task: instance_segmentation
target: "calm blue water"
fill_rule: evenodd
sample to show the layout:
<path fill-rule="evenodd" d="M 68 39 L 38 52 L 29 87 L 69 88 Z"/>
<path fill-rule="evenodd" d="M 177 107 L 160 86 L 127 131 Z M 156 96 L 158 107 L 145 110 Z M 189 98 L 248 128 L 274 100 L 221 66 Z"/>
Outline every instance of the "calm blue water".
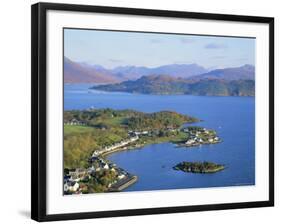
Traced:
<path fill-rule="evenodd" d="M 207 145 L 190 148 L 176 148 L 173 144 L 169 143 L 156 144 L 147 146 L 141 149 L 119 152 L 109 155 L 108 159 L 112 161 L 129 172 L 138 176 L 138 182 L 126 189 L 126 191 L 149 190 L 174 189 L 181 188 L 206 187 L 230 186 L 239 185 L 255 185 L 255 179 L 255 102 L 253 97 L 223 97 L 185 96 L 172 95 L 168 96 L 140 95 L 124 93 L 108 93 L 88 90 L 88 85 L 82 84 L 65 85 L 64 107 L 66 110 L 73 109 L 85 109 L 92 106 L 96 108 L 133 109 L 145 112 L 153 112 L 163 110 L 170 110 L 189 115 L 194 116 L 203 120 L 198 125 L 217 130 L 219 136 L 223 139 L 223 143 L 212 145 Z M 217 163 L 225 164 L 227 168 L 220 172 L 212 174 L 195 174 L 182 172 L 173 170 L 172 167 L 178 163 L 184 161 L 209 161 Z"/>

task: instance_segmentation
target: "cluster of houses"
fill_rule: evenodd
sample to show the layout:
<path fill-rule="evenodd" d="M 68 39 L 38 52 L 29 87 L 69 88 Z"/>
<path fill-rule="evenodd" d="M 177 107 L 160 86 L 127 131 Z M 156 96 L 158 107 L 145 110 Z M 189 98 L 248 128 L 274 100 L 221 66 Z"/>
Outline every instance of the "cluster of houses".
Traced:
<path fill-rule="evenodd" d="M 89 167 L 88 171 L 91 175 L 92 174 L 95 172 L 102 170 L 110 170 L 115 171 L 116 165 L 117 164 L 107 162 L 107 161 L 100 157 L 96 156 L 92 156 L 89 160 L 89 161 L 91 165 L 91 167 Z"/>
<path fill-rule="evenodd" d="M 155 130 L 143 131 L 134 131 L 130 130 L 128 133 L 129 136 L 147 136 L 151 137 L 154 136 L 158 136 L 160 132 L 160 129 L 153 129 Z M 180 129 L 172 127 L 173 126 L 169 126 L 167 127 L 165 128 L 167 129 L 163 129 L 164 131 L 171 132 L 175 132 L 180 130 Z"/>
<path fill-rule="evenodd" d="M 68 174 L 64 175 L 64 193 L 77 193 L 79 192 L 79 188 L 80 186 L 78 182 L 88 177 L 88 173 L 87 170 L 79 168 L 76 168 L 78 169 L 68 171 Z"/>
<path fill-rule="evenodd" d="M 64 122 L 64 125 L 80 125 L 85 126 L 86 124 L 87 123 L 78 120 L 74 118 L 69 121 Z"/>
<path fill-rule="evenodd" d="M 70 193 L 78 192 L 79 186 L 80 186 L 78 182 L 69 180 L 68 181 L 64 181 L 64 193 L 68 193 L 72 192 Z"/>
<path fill-rule="evenodd" d="M 128 130 L 128 135 L 131 136 L 148 135 L 150 133 L 147 131 L 134 131 L 130 130 L 129 132 Z"/>
<path fill-rule="evenodd" d="M 120 148 L 124 147 L 133 142 L 137 141 L 139 139 L 138 135 L 134 136 L 129 138 L 130 139 L 124 140 L 122 141 L 114 144 L 110 146 L 107 146 L 102 149 L 98 150 L 95 150 L 93 153 L 93 157 L 96 156 L 106 153 L 110 152 L 119 148 Z"/>
<path fill-rule="evenodd" d="M 122 148 L 126 147 L 127 145 L 136 141 L 139 139 L 139 135 L 145 135 L 149 133 L 145 131 L 143 132 L 135 132 L 129 135 L 129 139 L 127 139 L 109 146 L 107 146 L 102 149 L 94 151 L 89 161 L 91 165 L 88 169 L 84 169 L 78 168 L 74 170 L 69 171 L 67 175 L 64 176 L 64 194 L 79 194 L 81 189 L 79 183 L 81 181 L 85 181 L 86 179 L 90 179 L 94 176 L 95 172 L 103 170 L 108 170 L 112 171 L 116 173 L 116 179 L 106 187 L 110 188 L 113 185 L 118 183 L 120 181 L 131 176 L 132 175 L 121 168 L 117 167 L 116 164 L 109 162 L 98 156 L 106 153 Z M 81 125 L 84 124 L 76 120 L 72 120 L 66 124 L 73 125 Z"/>
<path fill-rule="evenodd" d="M 183 131 L 189 134 L 188 137 L 187 141 L 185 143 L 184 142 L 185 146 L 193 146 L 203 144 L 212 144 L 220 142 L 220 138 L 216 136 L 216 135 L 215 131 L 211 131 L 206 129 L 207 128 L 195 128 L 197 129 L 189 128 L 184 128 Z"/>
<path fill-rule="evenodd" d="M 130 174 L 123 169 L 119 167 L 116 166 L 116 164 L 106 161 L 103 158 L 95 156 L 92 156 L 90 160 L 90 161 L 92 165 L 89 169 L 89 173 L 93 176 L 95 172 L 102 170 L 108 170 L 112 171 L 116 173 L 116 179 L 115 179 L 110 183 L 109 183 L 107 187 L 109 188 L 113 185 L 119 183 L 117 182 L 124 179 L 127 177 L 131 176 L 131 174 Z"/>
<path fill-rule="evenodd" d="M 91 165 L 88 169 L 77 168 L 77 169 L 69 171 L 64 177 L 64 193 L 67 194 L 80 194 L 81 192 L 80 190 L 81 186 L 79 183 L 82 181 L 86 181 L 94 177 L 96 172 L 104 170 L 108 170 L 112 171 L 116 173 L 116 178 L 110 183 L 105 187 L 109 188 L 121 181 L 131 176 L 131 174 L 130 174 L 121 168 L 117 167 L 116 164 L 107 161 L 100 157 L 96 156 L 92 156 L 89 161 Z"/>
<path fill-rule="evenodd" d="M 138 136 L 151 136 L 154 134 L 158 134 L 159 130 L 157 133 L 153 133 L 157 131 L 131 131 L 131 130 L 128 132 L 129 138 L 127 139 L 109 146 L 104 147 L 103 149 L 97 150 L 94 151 L 92 157 L 101 155 L 105 153 L 108 153 L 120 148 L 126 149 L 126 146 L 136 141 L 141 137 Z M 169 129 L 169 131 L 176 131 L 176 129 Z"/>

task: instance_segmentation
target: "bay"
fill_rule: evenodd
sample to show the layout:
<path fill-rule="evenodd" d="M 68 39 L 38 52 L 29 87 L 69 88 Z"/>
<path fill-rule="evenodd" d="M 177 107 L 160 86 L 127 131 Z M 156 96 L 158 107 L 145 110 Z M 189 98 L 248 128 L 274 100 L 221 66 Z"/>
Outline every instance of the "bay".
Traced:
<path fill-rule="evenodd" d="M 220 97 L 200 96 L 178 95 L 148 95 L 124 93 L 105 92 L 89 90 L 90 84 L 66 84 L 64 87 L 64 110 L 96 108 L 131 109 L 146 112 L 155 112 L 163 110 L 168 110 L 196 117 L 203 120 L 196 125 L 216 130 L 219 136 L 224 142 L 212 145 L 205 145 L 189 148 L 178 148 L 174 145 L 170 143 L 165 143 L 149 145 L 142 148 L 128 151 L 123 151 L 110 154 L 107 158 L 129 172 L 138 176 L 138 181 L 123 191 L 161 190 L 170 189 L 236 186 L 255 185 L 255 97 Z M 200 174 L 186 173 L 174 170 L 171 168 L 181 161 L 209 161 L 226 165 L 226 170 L 211 174 Z"/>

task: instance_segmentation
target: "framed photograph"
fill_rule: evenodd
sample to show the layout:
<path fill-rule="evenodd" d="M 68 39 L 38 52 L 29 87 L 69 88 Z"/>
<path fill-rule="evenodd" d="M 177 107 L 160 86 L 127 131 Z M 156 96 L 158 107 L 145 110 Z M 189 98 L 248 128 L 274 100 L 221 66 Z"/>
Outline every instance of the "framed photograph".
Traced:
<path fill-rule="evenodd" d="M 32 5 L 32 220 L 45 221 L 182 212 L 274 206 L 274 18 L 261 17 L 128 8 L 42 3 Z"/>

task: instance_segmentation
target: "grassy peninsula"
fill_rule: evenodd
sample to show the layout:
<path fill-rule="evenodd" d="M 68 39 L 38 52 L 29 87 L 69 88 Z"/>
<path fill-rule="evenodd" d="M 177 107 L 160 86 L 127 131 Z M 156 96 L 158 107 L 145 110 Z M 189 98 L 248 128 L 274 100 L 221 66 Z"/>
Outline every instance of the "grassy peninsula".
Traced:
<path fill-rule="evenodd" d="M 88 158 L 94 152 L 102 152 L 104 149 L 116 146 L 122 142 L 129 143 L 122 145 L 128 148 L 140 147 L 145 144 L 159 143 L 167 141 L 182 142 L 187 136 L 187 134 L 179 129 L 185 123 L 189 123 L 198 122 L 198 119 L 187 115 L 183 115 L 175 112 L 167 111 L 163 111 L 152 113 L 147 113 L 131 110 L 115 110 L 106 108 L 108 109 L 94 109 L 81 111 L 75 110 L 64 112 L 64 167 L 70 169 L 78 167 L 88 167 Z"/>

